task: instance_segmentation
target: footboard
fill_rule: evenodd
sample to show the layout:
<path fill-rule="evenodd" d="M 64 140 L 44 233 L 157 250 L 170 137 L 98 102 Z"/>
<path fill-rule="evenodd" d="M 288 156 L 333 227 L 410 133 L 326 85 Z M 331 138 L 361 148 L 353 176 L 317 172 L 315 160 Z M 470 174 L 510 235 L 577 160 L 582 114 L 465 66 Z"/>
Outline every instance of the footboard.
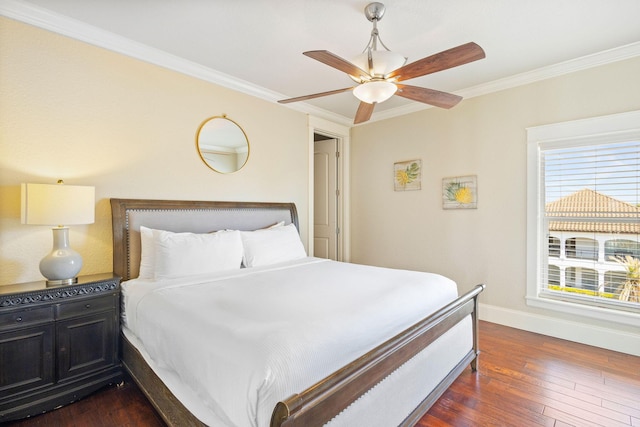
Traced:
<path fill-rule="evenodd" d="M 284 427 L 322 425 L 329 421 L 365 393 L 467 316 L 471 315 L 473 319 L 473 348 L 433 391 L 425 391 L 425 398 L 420 406 L 406 418 L 405 424 L 412 426 L 431 406 L 469 363 L 473 370 L 477 370 L 478 344 L 478 295 L 486 287 L 481 283 L 472 290 L 410 328 L 392 338 L 348 365 L 300 393 L 296 394 L 277 404 L 272 414 L 271 427 Z"/>

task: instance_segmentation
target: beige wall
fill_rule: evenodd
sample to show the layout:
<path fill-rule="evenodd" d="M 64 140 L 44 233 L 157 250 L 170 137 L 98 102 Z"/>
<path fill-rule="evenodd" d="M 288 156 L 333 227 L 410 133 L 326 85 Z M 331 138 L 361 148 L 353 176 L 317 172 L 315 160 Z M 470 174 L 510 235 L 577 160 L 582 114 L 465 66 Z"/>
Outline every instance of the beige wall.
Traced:
<path fill-rule="evenodd" d="M 39 260 L 51 249 L 52 239 L 50 227 L 20 225 L 20 182 L 55 183 L 60 177 L 68 184 L 96 186 L 96 221 L 92 225 L 71 227 L 71 244 L 84 258 L 83 274 L 112 271 L 111 224 L 109 197 L 226 200 L 291 201 L 297 204 L 301 222 L 301 234 L 305 241 L 308 212 L 308 129 L 306 116 L 298 112 L 71 39 L 4 18 L 0 18 L 0 285 L 41 279 L 38 269 Z M 224 175 L 213 172 L 202 163 L 195 149 L 195 133 L 204 118 L 224 113 L 241 125 L 251 141 L 251 153 L 246 168 L 234 174 Z"/>
<path fill-rule="evenodd" d="M 489 285 L 481 298 L 482 303 L 502 308 L 562 317 L 559 313 L 543 313 L 526 307 L 526 127 L 617 113 L 640 109 L 640 57 L 492 94 L 466 100 L 451 110 L 431 109 L 405 116 L 353 128 L 351 144 L 351 212 L 353 219 L 351 241 L 353 262 L 438 272 L 456 280 L 463 292 L 479 282 Z M 442 177 L 478 175 L 478 210 L 442 210 Z M 422 158 L 423 166 L 422 191 L 393 192 L 393 162 Z"/>
<path fill-rule="evenodd" d="M 69 184 L 96 186 L 96 222 L 92 225 L 71 227 L 72 246 L 84 255 L 83 274 L 110 271 L 112 251 L 109 197 L 233 200 L 293 201 L 298 205 L 303 239 L 306 245 L 308 214 L 308 126 L 304 114 L 5 18 L 0 18 L 0 285 L 41 279 L 36 265 L 51 247 L 51 232 L 48 227 L 20 225 L 19 186 L 21 182 L 53 183 L 61 177 Z M 489 285 L 481 300 L 486 305 L 566 319 L 570 316 L 533 310 L 525 305 L 526 159 L 526 127 L 640 109 L 640 59 L 636 58 L 468 100 L 449 111 L 433 109 L 353 128 L 351 142 L 351 257 L 354 262 L 437 272 L 455 279 L 463 292 L 481 281 Z M 241 172 L 220 176 L 202 164 L 195 150 L 195 132 L 204 118 L 225 113 L 243 126 L 252 146 L 248 164 Z M 478 175 L 479 201 L 478 210 L 442 210 L 441 183 L 443 176 Z M 393 162 L 417 158 L 423 161 L 422 191 L 393 192 Z"/>

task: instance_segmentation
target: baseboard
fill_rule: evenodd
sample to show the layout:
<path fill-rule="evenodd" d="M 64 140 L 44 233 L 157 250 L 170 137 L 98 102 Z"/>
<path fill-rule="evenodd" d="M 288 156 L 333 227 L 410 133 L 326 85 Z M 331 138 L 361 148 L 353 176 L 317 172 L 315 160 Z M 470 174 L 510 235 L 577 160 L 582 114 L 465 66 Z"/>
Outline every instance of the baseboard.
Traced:
<path fill-rule="evenodd" d="M 480 319 L 486 321 L 567 340 L 603 348 L 636 356 L 640 356 L 640 334 L 636 334 L 609 328 L 600 327 L 562 319 L 504 308 L 480 303 L 479 311 Z"/>

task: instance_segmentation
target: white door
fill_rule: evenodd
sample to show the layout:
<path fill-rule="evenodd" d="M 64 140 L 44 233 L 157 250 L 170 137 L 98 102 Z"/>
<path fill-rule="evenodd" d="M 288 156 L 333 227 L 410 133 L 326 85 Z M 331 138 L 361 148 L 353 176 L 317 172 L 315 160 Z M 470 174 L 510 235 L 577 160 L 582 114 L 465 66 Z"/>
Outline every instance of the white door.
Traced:
<path fill-rule="evenodd" d="M 314 157 L 314 256 L 321 258 L 326 258 L 334 260 L 338 259 L 338 198 L 338 178 L 337 174 L 338 148 L 338 141 L 333 139 L 315 142 Z"/>

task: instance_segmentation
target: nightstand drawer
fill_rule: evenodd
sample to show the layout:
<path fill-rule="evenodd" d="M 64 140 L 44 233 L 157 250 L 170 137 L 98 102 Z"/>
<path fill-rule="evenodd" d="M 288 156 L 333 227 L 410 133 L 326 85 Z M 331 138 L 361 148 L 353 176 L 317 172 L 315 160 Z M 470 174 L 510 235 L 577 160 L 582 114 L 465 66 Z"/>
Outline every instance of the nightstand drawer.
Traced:
<path fill-rule="evenodd" d="M 0 314 L 0 330 L 12 329 L 35 324 L 54 321 L 53 310 L 51 306 L 45 307 L 28 310 L 23 310 Z"/>
<path fill-rule="evenodd" d="M 112 295 L 103 296 L 103 297 L 87 299 L 81 301 L 59 304 L 56 308 L 56 318 L 61 319 L 92 314 L 103 311 L 109 310 L 113 310 L 115 307 L 116 298 Z"/>

